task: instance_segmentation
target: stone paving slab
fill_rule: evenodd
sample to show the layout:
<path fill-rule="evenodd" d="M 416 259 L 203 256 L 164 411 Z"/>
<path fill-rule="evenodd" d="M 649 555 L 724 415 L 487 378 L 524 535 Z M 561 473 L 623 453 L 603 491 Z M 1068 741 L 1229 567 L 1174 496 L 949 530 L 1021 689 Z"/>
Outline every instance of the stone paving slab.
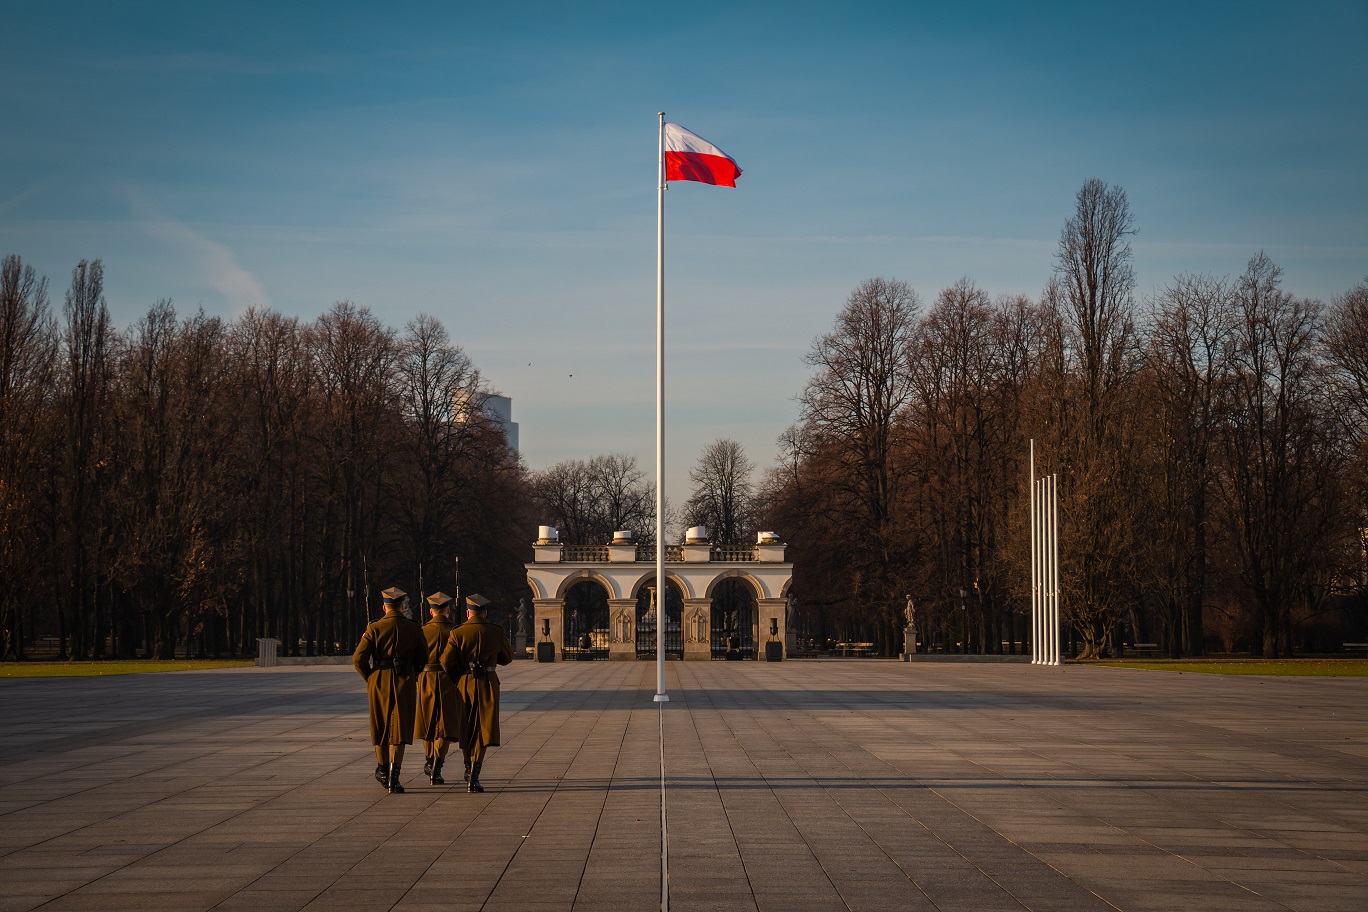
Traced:
<path fill-rule="evenodd" d="M 1363 679 L 1226 677 L 1081 667 L 822 660 L 781 663 L 668 663 L 669 704 L 655 705 L 653 663 L 516 663 L 504 670 L 504 744 L 487 760 L 485 795 L 425 784 L 419 747 L 405 763 L 406 795 L 389 797 L 373 781 L 362 681 L 346 666 L 311 666 L 111 677 L 0 681 L 0 910 L 164 910 L 645 910 L 661 906 L 660 737 L 666 744 L 670 908 L 678 910 L 1049 910 L 1364 910 L 1368 905 L 1368 682 Z"/>

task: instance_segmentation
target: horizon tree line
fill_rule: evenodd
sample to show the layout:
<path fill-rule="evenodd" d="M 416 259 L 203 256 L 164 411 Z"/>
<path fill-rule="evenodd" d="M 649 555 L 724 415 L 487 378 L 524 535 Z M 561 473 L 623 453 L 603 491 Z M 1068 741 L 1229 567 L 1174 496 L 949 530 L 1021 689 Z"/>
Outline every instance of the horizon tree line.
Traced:
<path fill-rule="evenodd" d="M 1279 266 L 1259 251 L 1238 278 L 1186 273 L 1137 302 L 1130 238 L 1136 230 L 1124 189 L 1089 179 L 1078 191 L 1042 295 L 989 295 L 966 276 L 927 302 L 905 282 L 879 277 L 860 283 L 806 357 L 812 371 L 775 462 L 761 473 L 735 440 L 706 445 L 690 472 L 691 496 L 665 516 L 668 537 L 705 524 L 715 544 L 749 545 L 760 528 L 780 531 L 795 565 L 796 626 L 813 641 L 870 640 L 884 656 L 903 650 L 904 607 L 912 600 L 924 649 L 985 653 L 1028 651 L 1027 450 L 1034 440 L 1038 474 L 1059 473 L 1065 637 L 1075 655 L 1099 658 L 1145 642 L 1174 657 L 1229 650 L 1278 657 L 1368 636 L 1364 591 L 1368 569 L 1368 278 L 1326 305 L 1285 291 Z M 254 636 L 279 635 L 291 650 L 345 650 L 355 641 L 380 578 L 419 591 L 455 587 L 455 555 L 465 560 L 462 584 L 514 604 L 527 593 L 522 568 L 534 524 L 556 525 L 567 544 L 602 544 L 625 528 L 644 546 L 655 541 L 655 488 L 632 454 L 610 453 L 528 472 L 481 409 L 486 382 L 439 321 L 421 314 L 398 333 L 346 300 L 309 323 L 261 309 L 227 322 L 160 302 L 124 333 L 110 327 L 99 260 L 77 265 L 58 320 L 47 301 L 47 282 L 11 255 L 0 286 L 0 616 L 21 652 L 37 633 L 56 637 L 63 656 L 249 652 Z"/>
<path fill-rule="evenodd" d="M 13 254 L 0 263 L 0 614 L 9 654 L 22 659 L 39 639 L 53 640 L 58 658 L 253 654 L 257 637 L 279 637 L 287 655 L 351 652 L 381 588 L 397 583 L 415 595 L 456 588 L 457 558 L 462 558 L 461 586 L 515 605 L 525 586 L 519 551 L 532 516 L 525 468 L 481 407 L 490 391 L 473 363 L 436 319 L 421 314 L 399 332 L 384 325 L 367 309 L 343 300 L 310 323 L 266 309 L 250 309 L 233 321 L 178 312 L 170 301 L 159 301 L 124 332 L 110 325 L 100 260 L 79 262 L 58 317 L 49 303 L 46 282 Z"/>
<path fill-rule="evenodd" d="M 859 285 L 807 358 L 815 371 L 802 395 L 800 420 L 781 439 L 782 457 L 762 484 L 763 517 L 787 533 L 806 624 L 838 639 L 869 638 L 887 655 L 900 651 L 909 597 L 927 647 L 994 654 L 1028 649 L 1027 452 L 1034 439 L 1038 472 L 1060 477 L 1062 603 L 1067 638 L 1081 657 L 1117 655 L 1125 644 L 1150 643 L 1172 656 L 1236 650 L 1277 658 L 1305 649 L 1338 650 L 1343 638 L 1364 639 L 1366 416 L 1368 412 L 1368 279 L 1326 305 L 1283 290 L 1281 269 L 1261 251 L 1235 280 L 1202 274 L 1178 276 L 1149 301 L 1137 303 L 1129 239 L 1135 229 L 1124 189 L 1089 179 L 1061 233 L 1052 277 L 1038 301 L 1017 294 L 992 300 L 967 277 L 939 293 L 928 308 L 907 283 L 877 277 Z"/>

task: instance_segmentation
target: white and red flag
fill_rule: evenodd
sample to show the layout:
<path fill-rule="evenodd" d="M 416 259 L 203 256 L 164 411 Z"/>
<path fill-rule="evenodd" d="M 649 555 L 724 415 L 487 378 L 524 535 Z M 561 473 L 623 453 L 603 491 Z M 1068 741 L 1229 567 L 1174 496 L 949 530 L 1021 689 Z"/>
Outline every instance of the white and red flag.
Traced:
<path fill-rule="evenodd" d="M 665 123 L 663 137 L 666 181 L 695 181 L 721 186 L 736 187 L 735 180 L 743 173 L 734 160 L 708 141 L 677 124 Z"/>

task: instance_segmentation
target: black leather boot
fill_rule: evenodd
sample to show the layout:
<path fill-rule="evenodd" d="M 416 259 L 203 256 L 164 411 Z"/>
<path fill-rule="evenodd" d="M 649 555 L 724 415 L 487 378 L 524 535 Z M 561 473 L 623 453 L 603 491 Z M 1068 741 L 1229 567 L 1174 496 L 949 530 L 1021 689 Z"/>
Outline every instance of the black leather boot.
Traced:
<path fill-rule="evenodd" d="M 471 763 L 470 772 L 470 776 L 467 785 L 467 791 L 473 793 L 486 791 L 479 781 L 479 776 L 482 764 L 481 760 Z"/>
<path fill-rule="evenodd" d="M 388 789 L 391 794 L 398 794 L 406 792 L 400 782 L 400 766 L 397 764 L 392 764 L 389 771 Z"/>
<path fill-rule="evenodd" d="M 444 758 L 437 758 L 431 765 L 430 777 L 432 785 L 444 785 L 445 782 L 442 776 L 442 767 L 444 762 Z"/>
<path fill-rule="evenodd" d="M 470 781 L 471 769 L 471 760 L 467 757 L 464 761 L 464 781 L 468 783 Z"/>
<path fill-rule="evenodd" d="M 423 775 L 429 777 L 433 774 L 433 758 L 429 755 L 425 760 L 425 764 L 423 770 Z"/>
<path fill-rule="evenodd" d="M 375 770 L 375 778 L 383 788 L 389 789 L 389 780 L 387 767 L 380 763 Z"/>

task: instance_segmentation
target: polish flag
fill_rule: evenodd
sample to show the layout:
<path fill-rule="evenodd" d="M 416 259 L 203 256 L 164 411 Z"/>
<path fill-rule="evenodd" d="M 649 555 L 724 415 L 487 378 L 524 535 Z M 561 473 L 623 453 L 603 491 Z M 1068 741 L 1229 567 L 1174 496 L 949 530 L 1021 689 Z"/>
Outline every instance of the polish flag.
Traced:
<path fill-rule="evenodd" d="M 664 127 L 664 145 L 666 181 L 694 181 L 721 186 L 736 187 L 735 180 L 742 172 L 734 160 L 708 141 L 676 124 L 666 123 Z"/>

